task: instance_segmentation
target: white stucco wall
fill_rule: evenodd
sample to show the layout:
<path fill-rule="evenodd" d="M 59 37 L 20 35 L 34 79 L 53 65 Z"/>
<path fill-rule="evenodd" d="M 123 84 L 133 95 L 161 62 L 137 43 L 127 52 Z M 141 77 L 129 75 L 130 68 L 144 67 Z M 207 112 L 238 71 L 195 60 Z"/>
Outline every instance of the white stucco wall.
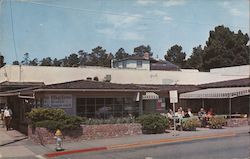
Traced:
<path fill-rule="evenodd" d="M 210 72 L 213 73 L 219 74 L 227 76 L 227 75 L 238 76 L 250 76 L 250 65 L 241 65 L 243 66 L 239 66 L 229 67 L 219 68 L 211 69 Z"/>
<path fill-rule="evenodd" d="M 71 68 L 69 67 L 58 67 L 36 66 L 22 66 L 21 67 L 12 65 L 10 66 L 5 66 L 0 69 L 0 81 L 7 81 L 34 82 L 45 82 L 45 84 L 49 84 L 62 82 L 76 80 L 85 79 L 88 77 L 92 77 L 93 79 L 96 75 L 100 81 L 104 80 L 106 75 L 111 75 L 111 82 L 116 83 L 125 83 L 148 84 L 198 84 L 229 80 L 249 77 L 244 75 L 240 76 L 241 75 L 222 75 L 218 73 L 201 72 L 191 71 L 165 71 L 151 70 L 123 69 L 112 68 L 92 67 Z M 7 76 L 3 75 L 6 74 Z"/>

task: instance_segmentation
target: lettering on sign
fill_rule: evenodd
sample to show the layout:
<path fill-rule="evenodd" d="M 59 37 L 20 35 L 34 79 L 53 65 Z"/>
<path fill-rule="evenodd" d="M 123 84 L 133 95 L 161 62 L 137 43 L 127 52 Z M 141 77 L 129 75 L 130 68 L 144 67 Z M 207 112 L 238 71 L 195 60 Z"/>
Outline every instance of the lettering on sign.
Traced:
<path fill-rule="evenodd" d="M 44 105 L 45 107 L 60 108 L 72 108 L 72 95 L 64 94 L 51 94 L 49 95 L 45 95 L 44 101 Z"/>

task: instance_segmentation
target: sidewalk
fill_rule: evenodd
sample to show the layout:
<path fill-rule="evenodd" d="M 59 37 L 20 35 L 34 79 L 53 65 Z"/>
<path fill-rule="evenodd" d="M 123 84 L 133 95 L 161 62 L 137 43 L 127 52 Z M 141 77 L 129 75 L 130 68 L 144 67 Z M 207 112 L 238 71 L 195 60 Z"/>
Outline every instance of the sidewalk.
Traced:
<path fill-rule="evenodd" d="M 14 130 L 8 131 L 6 131 L 6 129 L 1 127 L 0 130 L 0 158 L 14 157 L 12 158 L 18 157 L 33 156 L 36 154 L 34 153 L 23 145 L 24 141 L 27 140 L 27 137 L 19 132 Z"/>
<path fill-rule="evenodd" d="M 81 141 L 74 143 L 64 143 L 62 147 L 66 150 L 62 152 L 49 153 L 45 155 L 48 157 L 51 157 L 74 153 L 85 152 L 105 150 L 112 150 L 117 149 L 130 148 L 155 145 L 162 144 L 177 142 L 185 142 L 189 141 L 205 139 L 210 138 L 227 137 L 234 136 L 239 133 L 246 133 L 249 131 L 249 127 L 238 127 L 236 128 L 213 129 L 203 128 L 198 128 L 197 131 L 177 131 L 176 133 L 179 135 L 175 135 L 175 132 L 170 131 L 169 133 L 161 134 L 142 135 L 122 137 L 118 138 L 102 139 L 85 141 Z M 47 145 L 45 146 L 54 151 L 56 145 Z"/>
<path fill-rule="evenodd" d="M 227 137 L 234 136 L 239 133 L 246 133 L 249 131 L 249 127 L 239 127 L 235 128 L 213 129 L 202 128 L 198 128 L 197 131 L 190 132 L 186 131 L 177 131 L 178 135 L 174 135 L 173 131 L 163 134 L 141 135 L 123 137 L 117 138 L 101 139 L 82 141 L 71 143 L 63 143 L 63 147 L 66 151 L 59 152 L 55 152 L 55 144 L 52 144 L 44 146 L 36 144 L 29 140 L 25 138 L 25 136 L 18 132 L 14 130 L 8 132 L 4 129 L 0 127 L 0 158 L 11 157 L 20 158 L 28 158 L 32 156 L 35 158 L 42 158 L 42 154 L 45 157 L 52 157 L 57 156 L 74 153 L 95 151 L 121 149 L 156 145 L 177 142 L 185 142 L 204 139 L 211 138 Z M 14 149 L 15 153 L 12 153 Z"/>

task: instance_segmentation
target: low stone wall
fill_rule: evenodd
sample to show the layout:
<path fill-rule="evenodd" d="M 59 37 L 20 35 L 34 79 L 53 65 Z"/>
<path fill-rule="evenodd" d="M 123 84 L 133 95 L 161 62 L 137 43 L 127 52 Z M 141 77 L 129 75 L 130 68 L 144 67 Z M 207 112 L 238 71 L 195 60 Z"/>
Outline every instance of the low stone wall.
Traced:
<path fill-rule="evenodd" d="M 227 119 L 227 126 L 230 127 L 234 127 L 247 126 L 248 124 L 248 119 L 246 118 L 230 118 L 232 119 Z"/>
<path fill-rule="evenodd" d="M 138 135 L 142 134 L 141 125 L 137 123 L 132 123 L 134 124 L 113 124 L 93 125 L 82 125 L 80 126 L 82 127 L 77 130 L 63 131 L 63 141 L 66 142 L 74 142 L 84 140 L 98 139 L 119 137 L 133 135 Z M 55 143 L 55 139 L 54 136 L 55 132 L 49 131 L 45 128 L 42 128 L 38 127 L 34 129 L 33 129 L 29 127 L 28 131 L 28 135 L 31 140 L 37 143 L 44 144 L 51 144 Z"/>

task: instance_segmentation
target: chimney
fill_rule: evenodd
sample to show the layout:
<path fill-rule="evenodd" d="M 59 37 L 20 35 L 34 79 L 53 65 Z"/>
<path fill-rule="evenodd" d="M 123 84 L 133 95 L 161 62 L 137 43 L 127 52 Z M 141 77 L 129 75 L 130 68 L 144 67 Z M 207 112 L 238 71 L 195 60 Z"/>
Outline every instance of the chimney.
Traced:
<path fill-rule="evenodd" d="M 149 59 L 149 53 L 147 52 L 144 53 L 144 58 L 147 59 Z"/>

